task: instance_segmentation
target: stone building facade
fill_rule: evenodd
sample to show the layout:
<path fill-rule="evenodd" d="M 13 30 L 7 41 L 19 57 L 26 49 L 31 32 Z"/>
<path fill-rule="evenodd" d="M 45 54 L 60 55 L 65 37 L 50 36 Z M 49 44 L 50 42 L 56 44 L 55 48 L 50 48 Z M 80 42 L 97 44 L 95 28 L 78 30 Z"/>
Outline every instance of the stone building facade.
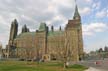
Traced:
<path fill-rule="evenodd" d="M 59 55 L 64 51 L 67 46 L 68 50 L 67 50 L 71 56 L 71 59 L 74 61 L 78 61 L 82 59 L 83 55 L 83 46 L 82 31 L 82 27 L 80 14 L 79 14 L 77 6 L 76 6 L 74 15 L 73 20 L 69 20 L 67 26 L 66 24 L 65 30 L 61 30 L 61 26 L 60 29 L 58 31 L 54 31 L 54 27 L 52 26 L 51 25 L 51 30 L 49 31 L 48 25 L 47 27 L 45 23 L 41 23 L 39 29 L 34 32 L 30 32 L 26 25 L 24 25 L 22 29 L 22 33 L 18 34 L 20 35 L 17 34 L 18 30 L 18 23 L 16 19 L 12 22 L 10 31 L 10 35 L 9 42 L 7 46 L 7 52 L 9 53 L 9 57 L 17 57 L 23 59 L 50 59 L 48 60 L 58 59 L 62 58 L 62 55 Z"/>

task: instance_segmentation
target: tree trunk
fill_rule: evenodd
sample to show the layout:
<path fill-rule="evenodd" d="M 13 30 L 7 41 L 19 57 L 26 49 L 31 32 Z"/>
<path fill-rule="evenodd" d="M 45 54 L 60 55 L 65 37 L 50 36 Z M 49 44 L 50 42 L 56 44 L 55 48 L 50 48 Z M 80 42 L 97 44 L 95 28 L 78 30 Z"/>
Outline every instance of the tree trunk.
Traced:
<path fill-rule="evenodd" d="M 65 60 L 64 64 L 64 68 L 65 68 L 69 67 L 67 66 L 67 62 Z"/>

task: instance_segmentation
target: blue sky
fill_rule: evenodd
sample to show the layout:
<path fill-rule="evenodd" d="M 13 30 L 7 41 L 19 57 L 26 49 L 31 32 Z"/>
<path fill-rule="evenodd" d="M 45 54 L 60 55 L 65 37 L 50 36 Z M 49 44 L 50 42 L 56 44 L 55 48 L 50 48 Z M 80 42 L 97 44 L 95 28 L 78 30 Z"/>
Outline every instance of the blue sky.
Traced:
<path fill-rule="evenodd" d="M 46 23 L 49 27 L 53 24 L 56 30 L 60 27 L 58 26 L 62 26 L 62 28 L 64 28 L 68 21 L 68 20 L 73 18 L 73 16 L 75 8 L 75 0 L 40 0 L 0 0 L 0 41 L 2 44 L 4 48 L 5 46 L 8 42 L 9 35 L 10 31 L 9 32 L 11 23 L 15 18 L 18 20 L 19 26 L 19 34 L 21 31 L 21 29 L 24 24 L 26 24 L 31 31 L 35 31 L 39 26 L 41 21 L 42 22 L 46 22 Z M 101 46 L 102 48 L 106 45 L 108 46 L 108 27 L 108 0 L 77 0 L 77 3 L 80 14 L 82 18 L 83 37 L 84 43 L 84 50 L 87 52 L 93 51 L 99 49 Z"/>
<path fill-rule="evenodd" d="M 85 51 L 89 51 L 93 50 L 94 51 L 100 48 L 104 48 L 104 46 L 108 46 L 108 36 L 107 38 L 108 34 L 108 30 L 107 25 L 108 27 L 108 3 L 107 5 L 108 1 L 108 0 L 87 0 L 85 1 L 89 1 L 93 2 L 89 5 L 89 4 L 84 7 L 88 7 L 92 10 L 91 11 L 89 14 L 82 16 L 83 30 L 84 36 L 83 34 L 84 38 L 84 45 Z"/>

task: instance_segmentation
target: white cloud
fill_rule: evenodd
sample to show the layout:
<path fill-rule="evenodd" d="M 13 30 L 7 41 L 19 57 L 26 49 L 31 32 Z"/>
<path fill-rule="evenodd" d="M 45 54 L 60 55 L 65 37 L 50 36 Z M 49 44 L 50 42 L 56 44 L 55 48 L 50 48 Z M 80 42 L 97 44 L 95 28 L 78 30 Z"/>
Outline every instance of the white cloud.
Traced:
<path fill-rule="evenodd" d="M 90 13 L 92 9 L 88 7 L 84 7 L 83 9 L 80 9 L 80 13 L 83 15 L 87 15 L 90 14 Z"/>
<path fill-rule="evenodd" d="M 107 17 L 108 13 L 106 8 L 102 10 L 97 12 L 96 15 L 97 18 L 100 18 Z"/>
<path fill-rule="evenodd" d="M 92 5 L 92 7 L 94 10 L 99 9 L 100 9 L 101 3 L 100 1 L 95 3 Z"/>
<path fill-rule="evenodd" d="M 107 29 L 107 25 L 104 23 L 89 23 L 91 24 L 83 25 L 83 34 L 86 36 L 90 36 L 94 35 L 94 34 L 99 32 L 103 32 Z"/>
<path fill-rule="evenodd" d="M 106 12 L 105 11 L 101 11 L 101 12 L 96 13 L 96 15 L 98 18 L 102 18 L 106 16 Z"/>
<path fill-rule="evenodd" d="M 93 2 L 93 0 L 83 0 L 89 3 Z"/>
<path fill-rule="evenodd" d="M 108 16 L 108 9 L 107 11 L 107 18 Z"/>

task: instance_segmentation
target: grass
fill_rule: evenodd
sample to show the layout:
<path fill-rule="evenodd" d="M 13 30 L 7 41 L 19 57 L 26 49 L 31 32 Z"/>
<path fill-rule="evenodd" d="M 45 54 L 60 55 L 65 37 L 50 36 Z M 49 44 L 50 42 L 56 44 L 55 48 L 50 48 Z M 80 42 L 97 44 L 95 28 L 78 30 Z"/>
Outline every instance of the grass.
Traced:
<path fill-rule="evenodd" d="M 77 64 L 70 66 L 66 69 L 63 68 L 63 64 L 62 63 L 54 62 L 49 62 L 39 63 L 39 64 L 35 62 L 31 62 L 21 61 L 0 61 L 0 71 L 83 71 L 88 68 L 85 67 L 80 65 L 75 65 Z"/>

